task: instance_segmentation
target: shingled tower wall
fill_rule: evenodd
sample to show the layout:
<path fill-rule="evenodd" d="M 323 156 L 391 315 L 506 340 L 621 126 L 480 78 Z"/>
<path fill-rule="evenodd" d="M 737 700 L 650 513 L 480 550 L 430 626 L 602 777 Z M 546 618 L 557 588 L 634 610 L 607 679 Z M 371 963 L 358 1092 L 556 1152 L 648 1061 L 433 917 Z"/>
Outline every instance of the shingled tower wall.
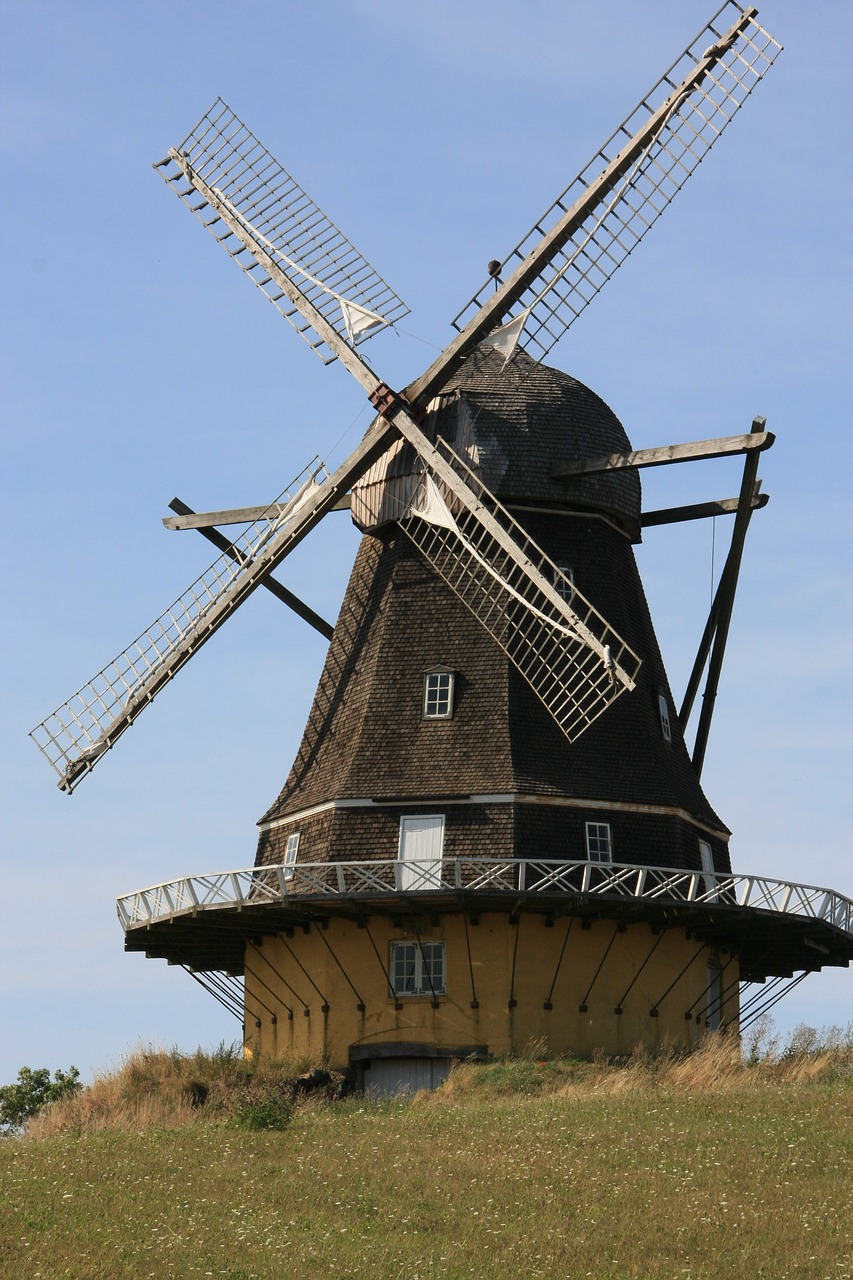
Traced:
<path fill-rule="evenodd" d="M 702 793 L 682 738 L 631 547 L 641 530 L 638 474 L 626 470 L 569 481 L 552 478 L 556 465 L 631 449 L 621 425 L 606 405 L 583 385 L 520 354 L 508 363 L 493 350 L 476 353 L 431 405 L 423 430 L 447 441 L 642 660 L 637 682 L 571 743 L 505 653 L 427 562 L 400 525 L 420 479 L 420 462 L 401 440 L 353 490 L 353 517 L 365 530 L 300 748 L 284 788 L 261 822 L 257 864 L 271 866 L 286 895 L 290 864 L 357 864 L 361 888 L 328 912 L 319 901 L 299 924 L 245 945 L 247 1046 L 269 1054 L 318 1054 L 352 1069 L 363 1086 L 382 1092 L 437 1083 L 455 1057 L 522 1052 L 533 1041 L 554 1053 L 629 1052 L 637 1042 L 691 1044 L 716 1020 L 736 1021 L 738 961 L 693 936 L 658 907 L 641 912 L 593 903 L 577 890 L 592 862 L 705 871 L 729 869 L 726 830 Z M 555 892 L 518 895 L 506 867 L 538 859 L 575 867 Z M 431 673 L 453 678 L 450 715 L 425 715 L 425 682 Z M 300 880 L 293 910 L 311 890 Z M 376 860 L 375 887 L 364 869 Z"/>
<path fill-rule="evenodd" d="M 570 744 L 522 676 L 392 520 L 410 490 L 415 461 L 406 445 L 373 469 L 354 493 L 353 509 L 369 528 L 359 550 L 302 743 L 281 795 L 261 821 L 258 862 L 281 862 L 289 834 L 299 830 L 299 861 L 395 859 L 402 814 L 445 813 L 445 856 L 584 858 L 586 822 L 609 823 L 614 861 L 700 869 L 699 839 L 712 847 L 716 870 L 728 870 L 727 831 L 702 793 L 683 741 L 631 545 L 639 536 L 640 493 L 637 472 L 622 471 L 567 481 L 550 477 L 557 463 L 631 450 L 628 438 L 612 411 L 583 384 L 518 354 L 508 365 L 492 350 L 475 355 L 435 402 L 426 430 L 448 438 L 557 565 L 569 567 L 575 584 L 643 659 L 635 691 L 623 696 L 575 742 Z M 442 667 L 455 675 L 453 713 L 450 719 L 423 718 L 424 674 Z M 668 713 L 669 739 L 662 724 L 661 697 Z"/>

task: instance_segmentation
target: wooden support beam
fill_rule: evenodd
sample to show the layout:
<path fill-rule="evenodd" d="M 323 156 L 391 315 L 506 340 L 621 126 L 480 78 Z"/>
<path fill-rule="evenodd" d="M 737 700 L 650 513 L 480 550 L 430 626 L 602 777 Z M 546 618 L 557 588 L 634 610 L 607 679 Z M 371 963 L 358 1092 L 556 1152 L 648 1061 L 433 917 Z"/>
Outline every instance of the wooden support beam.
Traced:
<path fill-rule="evenodd" d="M 179 515 L 163 518 L 162 523 L 169 531 L 202 530 L 228 525 L 252 523 L 266 516 L 273 518 L 281 508 L 277 503 L 267 505 Z M 641 526 L 648 527 L 670 523 L 735 514 L 738 503 L 737 497 L 646 512 L 641 514 Z M 331 508 L 332 512 L 349 510 L 351 506 L 351 494 L 346 494 Z M 769 496 L 756 494 L 752 500 L 752 510 L 764 508 L 769 501 Z"/>
<path fill-rule="evenodd" d="M 169 530 L 197 529 L 202 530 L 216 526 L 245 523 L 252 523 L 262 518 L 274 519 L 283 510 L 279 503 L 272 503 L 264 506 L 260 506 L 199 513 L 195 512 L 163 518 L 162 523 Z"/>
<path fill-rule="evenodd" d="M 261 585 L 289 607 L 329 641 L 335 629 L 324 619 L 270 574 L 261 580 Z M 236 562 L 241 562 L 246 558 L 229 540 L 212 528 L 203 526 L 184 526 L 195 527 L 210 542 Z M 169 504 L 170 508 L 184 516 L 194 515 L 192 509 L 176 497 Z"/>
<path fill-rule="evenodd" d="M 678 719 L 683 734 L 685 732 L 715 634 L 722 602 L 728 590 L 729 576 L 733 569 L 733 564 L 727 557 L 715 594 L 686 688 Z M 753 488 L 753 497 L 751 509 L 756 509 L 756 500 L 761 482 L 756 478 Z"/>
<path fill-rule="evenodd" d="M 668 445 L 633 451 L 627 454 L 613 454 L 595 459 L 558 463 L 551 469 L 551 477 L 555 479 L 569 479 L 577 476 L 629 468 L 641 468 L 734 455 L 749 452 L 759 452 L 772 446 L 776 438 L 771 432 L 758 432 L 749 434 L 710 439 L 676 445 Z"/>
<path fill-rule="evenodd" d="M 720 578 L 698 648 L 678 717 L 680 727 L 684 735 L 688 723 L 715 632 L 726 575 L 727 561 Z"/>
<path fill-rule="evenodd" d="M 693 751 L 692 760 L 697 775 L 701 775 L 727 639 L 745 538 L 751 515 L 751 499 L 753 495 L 759 458 L 758 452 L 750 452 L 745 459 L 743 476 L 731 545 L 715 602 L 718 606 L 713 647 L 711 651 L 702 707 Z M 753 420 L 752 431 L 757 436 L 764 433 L 765 418 L 758 416 Z"/>
<path fill-rule="evenodd" d="M 738 506 L 738 498 L 731 498 L 722 500 L 646 512 L 641 514 L 640 523 L 643 528 L 718 516 L 735 514 Z M 751 511 L 765 507 L 769 501 L 769 495 L 754 492 L 751 502 Z"/>
<path fill-rule="evenodd" d="M 267 505 L 198 513 L 194 512 L 163 518 L 162 523 L 168 530 L 182 530 L 193 529 L 202 530 L 224 525 L 252 523 L 263 518 L 274 519 L 283 509 L 279 503 L 268 503 Z M 330 510 L 350 510 L 350 495 L 346 494 L 338 500 Z"/>

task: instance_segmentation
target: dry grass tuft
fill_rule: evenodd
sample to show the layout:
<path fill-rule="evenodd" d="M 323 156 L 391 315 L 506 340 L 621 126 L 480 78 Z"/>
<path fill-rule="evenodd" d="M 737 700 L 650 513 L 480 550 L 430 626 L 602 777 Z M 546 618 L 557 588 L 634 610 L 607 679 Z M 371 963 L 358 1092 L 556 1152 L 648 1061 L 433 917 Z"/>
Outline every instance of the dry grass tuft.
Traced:
<path fill-rule="evenodd" d="M 821 1031 L 799 1026 L 783 1047 L 768 1023 L 757 1029 L 743 1044 L 733 1035 L 710 1033 L 697 1049 L 689 1053 L 671 1047 L 652 1053 L 640 1044 L 629 1058 L 611 1062 L 599 1054 L 591 1060 L 545 1057 L 543 1045 L 532 1043 L 523 1056 L 486 1063 L 460 1062 L 440 1088 L 416 1096 L 418 1107 L 440 1107 L 482 1100 L 528 1096 L 578 1100 L 591 1097 L 618 1098 L 658 1091 L 696 1095 L 812 1083 L 841 1079 L 853 1082 L 853 1025 Z M 210 1055 L 198 1050 L 194 1055 L 142 1047 L 129 1055 L 115 1072 L 97 1077 L 92 1084 L 57 1102 L 28 1122 L 27 1136 L 38 1139 L 60 1134 L 84 1135 L 107 1129 L 141 1132 L 153 1128 L 176 1128 L 214 1122 L 234 1122 L 246 1127 L 274 1127 L 275 1112 L 286 1122 L 288 1110 L 316 1110 L 341 1096 L 341 1075 L 327 1076 L 329 1084 L 304 1095 L 293 1090 L 293 1080 L 312 1066 L 304 1060 L 246 1062 L 236 1046 L 221 1046 Z"/>
<path fill-rule="evenodd" d="M 287 1094 L 291 1081 L 308 1067 L 304 1060 L 246 1062 L 236 1045 L 222 1045 L 210 1055 L 199 1050 L 188 1056 L 177 1051 L 140 1047 L 125 1058 L 117 1071 L 96 1077 L 92 1084 L 57 1102 L 32 1119 L 27 1126 L 27 1136 L 38 1139 L 60 1134 L 84 1135 L 107 1129 L 137 1131 L 155 1128 L 174 1128 L 242 1118 L 254 1104 Z"/>
<path fill-rule="evenodd" d="M 692 1053 L 671 1047 L 652 1053 L 639 1044 L 630 1058 L 611 1062 L 599 1056 L 590 1061 L 545 1058 L 527 1054 L 487 1064 L 459 1063 L 438 1091 L 418 1096 L 420 1106 L 462 1102 L 471 1096 L 494 1097 L 523 1094 L 576 1098 L 592 1095 L 616 1097 L 653 1090 L 679 1091 L 694 1094 L 818 1082 L 843 1078 L 853 1081 L 853 1023 L 845 1031 L 834 1027 L 820 1033 L 808 1027 L 797 1027 L 783 1048 L 764 1024 L 745 1047 L 735 1035 L 711 1032 Z"/>

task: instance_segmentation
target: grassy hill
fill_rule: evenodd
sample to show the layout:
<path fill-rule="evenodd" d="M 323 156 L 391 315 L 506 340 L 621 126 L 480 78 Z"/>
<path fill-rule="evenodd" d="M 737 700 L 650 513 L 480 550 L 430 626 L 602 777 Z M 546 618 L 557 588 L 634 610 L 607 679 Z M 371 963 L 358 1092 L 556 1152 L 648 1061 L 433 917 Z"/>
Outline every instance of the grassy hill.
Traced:
<path fill-rule="evenodd" d="M 28 1135 L 0 1141 L 0 1266 L 10 1279 L 126 1277 L 328 1278 L 332 1280 L 503 1280 L 510 1277 L 681 1278 L 724 1280 L 853 1277 L 853 1049 L 848 1038 L 828 1048 L 811 1043 L 748 1065 L 733 1045 L 714 1040 L 692 1057 L 636 1058 L 622 1065 L 529 1059 L 458 1068 L 441 1090 L 399 1101 L 307 1098 L 292 1111 L 278 1064 L 250 1070 L 227 1055 L 135 1054 L 120 1070 L 32 1121 Z M 282 1129 L 254 1129 L 265 1118 Z"/>

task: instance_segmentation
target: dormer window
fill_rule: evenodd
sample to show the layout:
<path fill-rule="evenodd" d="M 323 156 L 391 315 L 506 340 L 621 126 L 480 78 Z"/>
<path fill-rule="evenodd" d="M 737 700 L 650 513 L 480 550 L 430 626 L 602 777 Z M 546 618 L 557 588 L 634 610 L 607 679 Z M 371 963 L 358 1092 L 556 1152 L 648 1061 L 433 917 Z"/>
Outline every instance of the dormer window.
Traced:
<path fill-rule="evenodd" d="M 658 695 L 658 703 L 662 735 L 667 744 L 672 742 L 672 733 L 668 701 L 665 694 L 661 692 Z"/>
<path fill-rule="evenodd" d="M 424 689 L 422 715 L 424 719 L 452 719 L 455 676 L 453 671 L 444 667 L 437 667 L 426 673 L 424 679 Z"/>

